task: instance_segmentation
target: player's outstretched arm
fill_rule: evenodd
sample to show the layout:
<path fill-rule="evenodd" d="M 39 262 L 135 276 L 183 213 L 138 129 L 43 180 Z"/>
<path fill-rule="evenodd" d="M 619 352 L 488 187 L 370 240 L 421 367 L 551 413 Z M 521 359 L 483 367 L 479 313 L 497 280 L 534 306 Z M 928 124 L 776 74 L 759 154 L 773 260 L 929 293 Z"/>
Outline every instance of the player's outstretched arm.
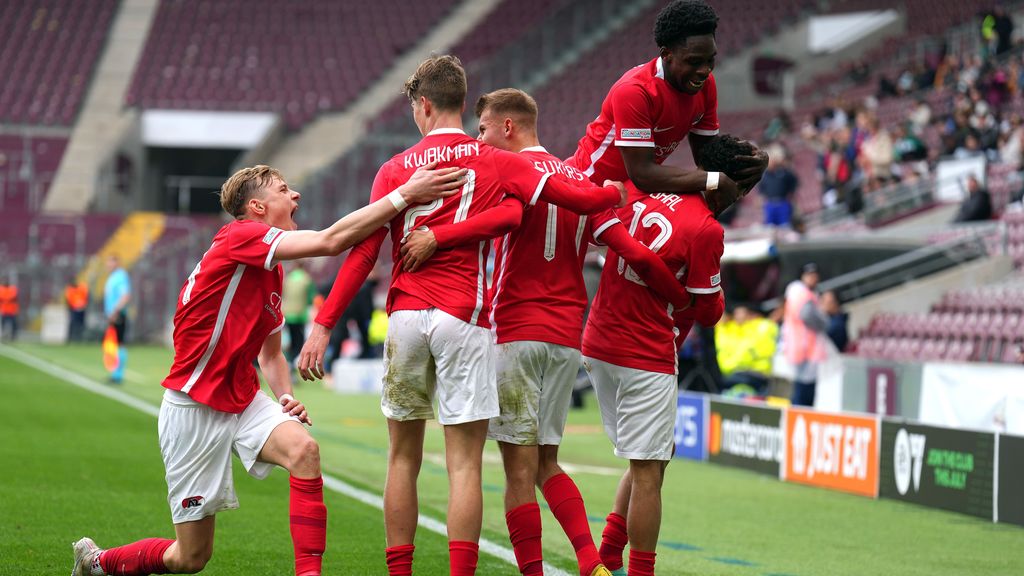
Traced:
<path fill-rule="evenodd" d="M 549 177 L 545 180 L 539 194 L 531 201 L 531 205 L 536 202 L 537 198 L 580 214 L 592 214 L 610 208 L 624 205 L 626 200 L 626 189 L 620 182 L 606 181 L 604 187 L 582 187 L 562 179 Z"/>
<path fill-rule="evenodd" d="M 434 170 L 435 162 L 417 170 L 410 179 L 388 195 L 340 219 L 328 228 L 320 231 L 298 231 L 289 233 L 283 237 L 274 255 L 277 261 L 298 259 L 307 257 L 337 255 L 364 239 L 386 223 L 409 204 L 418 204 L 453 195 L 463 186 L 466 170 L 453 167 Z"/>
<path fill-rule="evenodd" d="M 412 272 L 429 259 L 437 249 L 444 249 L 488 240 L 506 234 L 521 224 L 523 213 L 523 206 L 517 197 L 505 197 L 499 204 L 459 223 L 438 225 L 431 228 L 423 227 L 411 232 L 403 239 L 401 249 L 403 270 Z"/>
<path fill-rule="evenodd" d="M 620 147 L 620 152 L 630 179 L 637 188 L 649 194 L 656 193 L 684 194 L 689 193 L 699 193 L 707 189 L 708 181 L 708 172 L 698 169 L 687 169 L 655 163 L 654 147 Z M 732 195 L 737 193 L 737 183 L 723 173 L 719 173 L 718 187 Z"/>
<path fill-rule="evenodd" d="M 275 396 L 282 406 L 282 411 L 286 412 L 309 425 L 313 425 L 303 405 L 292 397 L 292 387 L 290 369 L 283 353 L 281 345 L 281 330 L 277 330 L 265 339 L 258 356 L 258 361 L 263 375 Z"/>
<path fill-rule="evenodd" d="M 681 310 L 691 306 L 692 298 L 661 258 L 630 235 L 622 222 L 616 222 L 600 233 L 600 240 L 623 258 L 626 262 L 654 292 L 671 303 L 676 310 Z"/>
<path fill-rule="evenodd" d="M 380 228 L 370 236 L 355 246 L 337 273 L 335 281 L 317 316 L 312 324 L 311 331 L 295 361 L 299 373 L 302 379 L 310 381 L 323 378 L 326 370 L 323 361 L 332 330 L 357 293 L 374 267 L 387 233 L 387 228 Z"/>

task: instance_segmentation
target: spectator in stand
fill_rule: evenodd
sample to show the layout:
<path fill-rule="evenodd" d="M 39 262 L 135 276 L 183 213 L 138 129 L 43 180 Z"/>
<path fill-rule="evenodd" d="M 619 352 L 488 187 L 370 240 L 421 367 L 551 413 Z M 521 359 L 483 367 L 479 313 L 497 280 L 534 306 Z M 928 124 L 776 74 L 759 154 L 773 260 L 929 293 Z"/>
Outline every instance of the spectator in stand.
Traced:
<path fill-rule="evenodd" d="M 953 221 L 957 223 L 990 220 L 993 214 L 991 196 L 987 189 L 981 185 L 976 176 L 972 174 L 967 177 L 965 186 L 967 195 Z"/>
<path fill-rule="evenodd" d="M 845 152 L 849 144 L 851 135 L 849 128 L 843 127 L 833 132 L 828 138 L 827 148 L 821 159 L 821 167 L 823 174 L 823 203 L 826 208 L 844 202 L 846 185 L 851 180 L 852 169 Z"/>
<path fill-rule="evenodd" d="M 911 124 L 913 132 L 918 135 L 922 134 L 931 121 L 932 116 L 932 112 L 931 108 L 925 99 L 919 98 L 913 108 L 908 115 L 908 119 Z"/>
<path fill-rule="evenodd" d="M 87 283 L 83 282 L 69 282 L 65 288 L 65 298 L 69 314 L 69 326 L 67 338 L 69 342 L 78 342 L 83 339 L 85 324 L 85 317 L 88 304 L 88 298 L 89 292 Z"/>
<path fill-rule="evenodd" d="M 899 162 L 921 161 L 928 159 L 928 151 L 927 147 L 915 133 L 904 124 L 897 124 L 894 129 L 893 138 L 893 143 L 894 161 Z"/>
<path fill-rule="evenodd" d="M 1005 126 L 1003 127 L 999 142 L 999 155 L 1000 161 L 1012 167 L 1016 170 L 1020 169 L 1022 165 L 1022 153 L 1024 153 L 1024 126 L 1022 126 L 1022 120 L 1020 114 L 1014 114 L 1008 122 L 1004 122 Z"/>
<path fill-rule="evenodd" d="M 781 340 L 785 357 L 795 368 L 795 373 L 791 403 L 797 406 L 813 406 L 815 397 L 817 375 L 819 364 L 826 359 L 825 349 L 821 340 L 827 327 L 827 318 L 819 307 L 818 297 L 815 291 L 820 278 L 816 264 L 808 263 L 803 266 L 800 278 L 790 283 L 786 288 Z"/>
<path fill-rule="evenodd" d="M 844 352 L 849 342 L 848 326 L 848 313 L 842 311 L 840 303 L 836 294 L 834 291 L 826 291 L 821 298 L 821 307 L 828 319 L 826 333 L 839 352 Z"/>
<path fill-rule="evenodd" d="M 5 284 L 0 284 L 0 340 L 3 340 L 5 333 L 12 341 L 16 339 L 18 330 L 18 316 L 19 312 L 18 293 L 18 289 L 13 279 Z"/>
<path fill-rule="evenodd" d="M 788 164 L 788 152 L 780 145 L 772 145 L 769 155 L 769 165 L 758 186 L 758 190 L 764 199 L 764 221 L 765 225 L 786 227 L 791 225 L 793 213 L 792 199 L 799 184 L 799 179 Z"/>
<path fill-rule="evenodd" d="M 857 159 L 860 168 L 866 181 L 866 188 L 870 191 L 877 189 L 892 179 L 892 165 L 894 157 L 893 142 L 891 137 L 886 129 L 880 127 L 878 119 L 873 114 L 866 117 L 864 134 Z"/>
<path fill-rule="evenodd" d="M 1014 28 L 1014 24 L 1012 19 L 1008 14 L 1004 6 L 998 3 L 993 10 L 992 14 L 993 18 L 993 30 L 995 34 L 996 43 L 995 54 L 999 55 L 1009 51 L 1012 46 L 1012 36 Z"/>
<path fill-rule="evenodd" d="M 305 334 L 309 316 L 309 309 L 316 295 L 316 287 L 302 260 L 296 260 L 293 268 L 286 276 L 283 283 L 282 309 L 287 327 L 290 341 L 288 359 L 293 366 L 295 359 L 305 342 Z"/>
<path fill-rule="evenodd" d="M 724 389 L 740 385 L 749 386 L 758 393 L 763 393 L 766 389 L 778 338 L 778 325 L 745 305 L 737 305 L 729 318 L 722 321 L 715 328 L 715 341 L 717 352 L 717 359 L 722 375 Z"/>

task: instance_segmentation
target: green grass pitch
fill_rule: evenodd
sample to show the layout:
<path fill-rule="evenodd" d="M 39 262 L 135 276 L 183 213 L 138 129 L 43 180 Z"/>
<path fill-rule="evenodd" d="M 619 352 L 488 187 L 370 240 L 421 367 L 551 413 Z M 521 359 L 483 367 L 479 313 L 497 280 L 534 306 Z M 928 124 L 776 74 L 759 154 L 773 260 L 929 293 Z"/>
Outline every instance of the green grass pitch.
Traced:
<path fill-rule="evenodd" d="M 790 484 L 739 470 L 679 460 L 669 466 L 664 491 L 664 517 L 658 553 L 659 575 L 788 576 L 889 574 L 902 575 L 1018 575 L 1024 572 L 1024 529 L 890 501 L 877 501 Z M 85 534 L 104 547 L 151 536 L 173 537 L 156 434 L 156 418 L 0 355 L 0 431 L 0 457 L 5 466 L 0 488 L 0 575 L 67 574 L 71 564 L 70 542 Z M 293 569 L 287 522 L 287 475 L 279 470 L 263 482 L 252 480 L 236 465 L 235 478 L 242 509 L 219 514 L 214 556 L 204 575 L 287 574 Z M 375 396 L 339 396 L 312 382 L 296 386 L 296 395 L 308 405 L 315 424 L 311 430 L 320 443 L 325 473 L 379 496 L 385 476 L 386 427 Z M 380 510 L 329 490 L 325 495 L 330 516 L 325 574 L 385 574 L 383 524 Z M 562 461 L 577 466 L 573 475 L 585 497 L 596 540 L 624 463 L 613 456 L 602 431 L 592 395 L 585 410 L 570 414 L 570 430 L 562 449 Z M 159 383 L 170 363 L 170 351 L 156 347 L 133 347 L 130 352 L 127 382 L 119 389 L 155 407 L 162 392 Z M 429 425 L 420 484 L 421 513 L 443 522 L 447 498 L 441 432 Z M 507 548 L 502 502 L 503 477 L 496 447 L 488 444 L 484 469 L 484 537 Z M 92 380 L 104 381 L 98 346 L 50 347 L 22 344 L 17 349 Z M 433 575 L 447 572 L 447 547 L 444 537 L 421 528 L 417 536 L 416 573 Z M 575 564 L 572 550 L 554 519 L 544 511 L 545 560 L 572 574 Z M 482 553 L 478 574 L 514 576 L 518 571 L 504 560 Z"/>

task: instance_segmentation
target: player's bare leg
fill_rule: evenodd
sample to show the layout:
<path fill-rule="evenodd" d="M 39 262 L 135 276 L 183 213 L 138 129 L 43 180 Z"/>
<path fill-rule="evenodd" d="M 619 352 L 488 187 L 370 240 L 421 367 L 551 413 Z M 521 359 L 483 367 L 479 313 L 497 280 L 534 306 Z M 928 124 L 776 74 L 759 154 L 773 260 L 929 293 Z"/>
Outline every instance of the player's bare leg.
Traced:
<path fill-rule="evenodd" d="M 630 460 L 632 483 L 627 519 L 630 550 L 628 572 L 630 576 L 653 576 L 654 572 L 655 553 L 660 529 L 662 509 L 661 492 L 666 462 L 654 460 Z"/>
<path fill-rule="evenodd" d="M 538 450 L 539 459 L 536 484 L 540 488 L 553 514 L 560 524 L 573 546 L 577 556 L 578 566 L 581 576 L 602 576 L 610 574 L 602 563 L 591 533 L 583 499 L 577 486 L 557 463 L 558 445 L 539 445 Z"/>
<path fill-rule="evenodd" d="M 175 524 L 176 541 L 166 551 L 163 556 L 163 561 L 170 573 L 181 574 L 192 574 L 201 571 L 212 557 L 214 540 L 215 514 L 197 521 Z"/>
<path fill-rule="evenodd" d="M 465 423 L 445 426 L 446 461 L 449 478 L 448 534 L 449 538 L 451 576 L 471 575 L 475 573 L 482 520 L 482 494 L 481 479 L 482 453 L 486 438 L 488 419 Z"/>
<path fill-rule="evenodd" d="M 413 544 L 418 520 L 418 497 L 416 481 L 422 464 L 425 420 L 399 421 L 388 419 L 389 439 L 388 469 L 384 492 L 385 529 L 387 545 L 391 546 Z"/>
<path fill-rule="evenodd" d="M 543 574 L 543 558 L 541 538 L 541 518 L 539 506 L 537 502 L 535 484 L 538 474 L 538 445 L 520 445 L 503 442 L 499 442 L 506 478 L 505 501 L 506 523 L 520 573 L 524 575 L 536 575 Z"/>
<path fill-rule="evenodd" d="M 628 543 L 627 520 L 633 484 L 632 480 L 633 476 L 631 469 L 627 469 L 620 480 L 617 488 L 612 510 L 606 518 L 606 524 L 603 530 L 600 548 L 600 556 L 603 563 L 616 575 L 625 575 L 623 568 L 623 550 Z"/>
<path fill-rule="evenodd" d="M 271 434 L 260 453 L 259 460 L 279 465 L 290 472 L 290 526 L 295 556 L 296 576 L 320 576 L 322 569 L 322 557 L 326 547 L 327 512 L 323 499 L 323 488 L 318 444 L 301 424 L 289 420 L 277 426 Z"/>

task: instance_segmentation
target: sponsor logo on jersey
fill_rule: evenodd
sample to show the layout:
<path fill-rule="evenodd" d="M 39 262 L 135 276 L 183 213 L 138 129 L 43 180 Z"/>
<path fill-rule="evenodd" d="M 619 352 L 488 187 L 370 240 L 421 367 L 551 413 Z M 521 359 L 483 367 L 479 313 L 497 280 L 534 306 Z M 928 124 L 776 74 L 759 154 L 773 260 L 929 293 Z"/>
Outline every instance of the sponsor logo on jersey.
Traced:
<path fill-rule="evenodd" d="M 271 227 L 267 232 L 263 238 L 263 242 L 268 245 L 272 245 L 273 242 L 278 235 L 284 231 L 275 227 Z"/>
<path fill-rule="evenodd" d="M 275 322 L 278 322 L 279 316 L 279 312 L 281 309 L 282 296 L 276 292 L 272 292 L 270 296 L 270 304 L 265 304 L 264 307 L 272 316 Z"/>
<path fill-rule="evenodd" d="M 695 118 L 692 123 L 692 126 L 696 126 L 702 119 L 705 115 L 703 113 L 699 113 Z"/>
<path fill-rule="evenodd" d="M 667 127 L 655 127 L 653 130 L 654 133 L 659 133 L 664 132 L 670 130 L 674 128 L 674 126 L 669 126 Z"/>
<path fill-rule="evenodd" d="M 652 135 L 652 132 L 650 128 L 643 129 L 635 128 L 622 128 L 620 131 L 620 138 L 624 140 L 641 140 L 650 139 Z"/>
<path fill-rule="evenodd" d="M 204 499 L 203 496 L 192 496 L 186 498 L 182 500 L 181 505 L 183 509 L 197 508 L 201 506 Z"/>

